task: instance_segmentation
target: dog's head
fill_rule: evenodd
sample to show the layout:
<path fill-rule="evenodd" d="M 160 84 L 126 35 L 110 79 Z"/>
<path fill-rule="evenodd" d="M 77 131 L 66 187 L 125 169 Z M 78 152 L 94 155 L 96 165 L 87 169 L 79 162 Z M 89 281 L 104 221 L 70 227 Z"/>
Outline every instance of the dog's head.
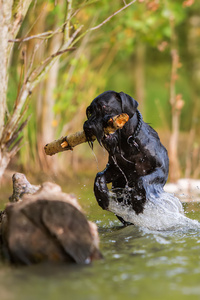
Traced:
<path fill-rule="evenodd" d="M 105 128 L 108 127 L 108 121 L 113 117 L 120 114 L 125 113 L 129 116 L 129 119 L 131 119 L 135 113 L 138 105 L 137 101 L 128 95 L 122 92 L 118 93 L 114 91 L 106 91 L 95 98 L 92 102 L 87 108 L 86 113 L 88 120 L 84 124 L 83 128 L 88 141 L 91 141 L 92 136 L 97 136 L 96 137 L 100 144 L 104 146 L 110 153 L 112 148 L 112 152 L 115 151 L 117 143 L 119 142 L 118 137 L 119 137 L 118 130 L 114 134 L 105 135 Z"/>

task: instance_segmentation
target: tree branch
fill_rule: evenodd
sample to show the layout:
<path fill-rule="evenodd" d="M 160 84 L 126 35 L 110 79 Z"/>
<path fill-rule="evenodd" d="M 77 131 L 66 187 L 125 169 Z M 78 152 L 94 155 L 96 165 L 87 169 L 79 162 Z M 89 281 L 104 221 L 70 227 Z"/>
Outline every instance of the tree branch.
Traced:
<path fill-rule="evenodd" d="M 34 39 L 40 39 L 45 37 L 46 38 L 51 37 L 54 32 L 52 31 L 47 31 L 49 32 L 45 32 L 30 36 L 24 38 L 10 39 L 9 38 L 8 42 L 12 42 L 15 43 L 15 42 L 19 43 L 28 41 Z"/>
<path fill-rule="evenodd" d="M 64 28 L 64 43 L 68 42 L 68 41 L 70 37 L 70 22 L 72 14 L 72 0 L 67 0 L 67 13 L 66 20 Z"/>
<path fill-rule="evenodd" d="M 13 39 L 16 37 L 23 21 L 25 16 L 26 16 L 27 12 L 32 1 L 33 0 L 14 0 L 13 3 L 12 13 L 13 21 L 11 27 L 12 28 L 10 34 L 11 34 L 10 38 Z M 10 55 L 14 44 L 10 43 L 8 45 L 9 56 Z"/>
<path fill-rule="evenodd" d="M 114 16 L 118 14 L 131 5 L 137 1 L 135 0 L 131 1 L 130 3 L 126 4 L 120 9 L 115 12 L 106 19 L 101 23 L 100 24 L 89 29 L 88 31 L 92 31 L 98 29 L 111 20 Z"/>
<path fill-rule="evenodd" d="M 29 81 L 30 83 L 29 91 L 33 91 L 32 90 L 36 85 L 37 83 L 41 81 L 41 80 L 46 74 L 57 59 L 59 54 L 58 55 L 52 54 L 52 59 L 47 58 L 48 64 L 43 65 L 45 64 L 43 62 L 35 69 L 32 72 L 27 80 L 27 84 Z M 69 48 L 75 38 L 81 30 L 83 26 L 83 25 L 76 30 L 66 44 L 62 45 L 60 49 L 57 53 L 59 52 L 61 54 L 67 51 L 70 49 L 74 50 L 74 47 Z"/>
<path fill-rule="evenodd" d="M 80 35 L 74 42 L 73 44 L 72 42 L 72 46 L 76 43 L 85 35 L 89 32 L 93 31 L 98 29 L 107 23 L 115 16 L 124 10 L 131 5 L 137 1 L 138 0 L 134 0 L 129 3 L 125 5 L 120 9 L 115 12 L 98 25 L 91 28 L 90 28 Z"/>

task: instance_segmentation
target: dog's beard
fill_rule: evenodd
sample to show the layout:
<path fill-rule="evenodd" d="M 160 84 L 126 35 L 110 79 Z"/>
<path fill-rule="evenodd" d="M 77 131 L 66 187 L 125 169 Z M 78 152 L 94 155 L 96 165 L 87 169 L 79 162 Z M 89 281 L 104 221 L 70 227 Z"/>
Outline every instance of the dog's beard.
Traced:
<path fill-rule="evenodd" d="M 120 152 L 121 147 L 120 146 L 120 134 L 116 132 L 108 134 L 105 134 L 104 129 L 104 127 L 99 124 L 97 124 L 97 125 L 93 127 L 93 133 L 96 137 L 100 145 L 104 147 L 109 153 L 112 157 L 113 156 L 118 152 Z"/>
<path fill-rule="evenodd" d="M 101 146 L 102 146 L 102 140 L 104 136 L 104 133 L 103 126 L 102 126 L 99 124 L 91 124 L 87 122 L 89 121 L 86 121 L 84 125 L 84 131 L 89 144 L 91 147 L 92 149 L 93 147 L 93 142 L 91 142 L 92 138 L 95 136 Z"/>
<path fill-rule="evenodd" d="M 86 124 L 84 127 L 84 131 L 89 144 L 92 149 L 93 147 L 93 142 L 91 142 L 93 136 L 95 136 L 97 139 L 100 145 L 104 147 L 109 153 L 112 157 L 113 156 L 117 153 L 119 153 L 121 148 L 120 145 L 121 144 L 120 140 L 120 134 L 119 132 L 115 132 L 111 134 L 105 134 L 104 131 L 104 127 L 100 124 L 93 124 L 89 126 L 87 126 L 87 122 L 86 120 Z"/>
<path fill-rule="evenodd" d="M 115 133 L 107 135 L 104 135 L 102 141 L 102 143 L 104 147 L 109 153 L 112 157 L 113 156 L 117 153 L 120 153 L 121 151 L 121 146 L 120 148 L 121 143 L 120 141 L 120 137 L 119 133 L 116 133 L 115 131 Z"/>

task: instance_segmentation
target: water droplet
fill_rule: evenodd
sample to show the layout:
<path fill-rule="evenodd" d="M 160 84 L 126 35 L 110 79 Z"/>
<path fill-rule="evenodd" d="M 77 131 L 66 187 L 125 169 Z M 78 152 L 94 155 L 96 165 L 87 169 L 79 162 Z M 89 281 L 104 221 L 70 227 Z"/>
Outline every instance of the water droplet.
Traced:
<path fill-rule="evenodd" d="M 95 159 L 97 167 L 98 172 L 99 170 L 99 165 L 97 157 L 93 149 L 91 149 L 92 151 L 92 153 Z"/>
<path fill-rule="evenodd" d="M 113 257 L 117 259 L 121 257 L 122 256 L 118 254 L 114 254 Z"/>

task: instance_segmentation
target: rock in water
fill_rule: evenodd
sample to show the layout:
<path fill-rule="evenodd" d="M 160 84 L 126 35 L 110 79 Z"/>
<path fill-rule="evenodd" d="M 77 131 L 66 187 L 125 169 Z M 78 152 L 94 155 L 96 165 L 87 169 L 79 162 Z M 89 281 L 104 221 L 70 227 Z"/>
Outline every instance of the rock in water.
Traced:
<path fill-rule="evenodd" d="M 44 183 L 38 191 L 33 194 L 29 193 L 22 196 L 21 201 L 8 204 L 1 217 L 0 225 L 3 255 L 8 258 L 11 262 L 19 264 L 28 264 L 37 263 L 45 261 L 58 262 L 74 262 L 80 264 L 90 263 L 94 259 L 98 259 L 102 257 L 99 248 L 99 242 L 97 229 L 95 224 L 88 221 L 83 213 L 79 204 L 74 196 L 62 192 L 60 186 L 50 183 Z M 14 178 L 16 183 L 16 176 L 21 179 L 23 175 L 18 173 Z"/>

